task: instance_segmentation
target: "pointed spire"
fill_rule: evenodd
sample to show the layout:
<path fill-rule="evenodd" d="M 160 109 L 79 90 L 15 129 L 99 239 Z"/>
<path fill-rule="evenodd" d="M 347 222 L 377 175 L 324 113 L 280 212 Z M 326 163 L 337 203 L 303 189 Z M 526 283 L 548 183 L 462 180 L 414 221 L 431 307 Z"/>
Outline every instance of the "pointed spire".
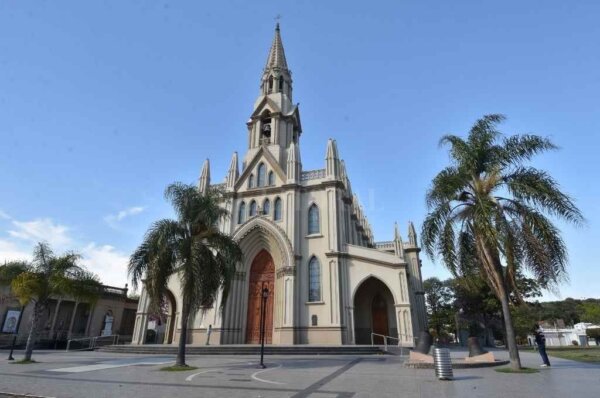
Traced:
<path fill-rule="evenodd" d="M 238 161 L 238 156 L 237 152 L 234 152 L 231 161 L 226 180 L 227 188 L 233 188 L 239 176 Z"/>
<path fill-rule="evenodd" d="M 417 245 L 417 236 L 415 228 L 412 222 L 413 221 L 409 221 L 408 236 L 409 240 L 409 244 L 416 247 Z"/>
<path fill-rule="evenodd" d="M 203 192 L 207 192 L 210 184 L 210 168 L 209 159 L 206 159 L 203 165 L 201 173 L 198 187 L 200 192 L 205 193 Z"/>
<path fill-rule="evenodd" d="M 340 175 L 339 154 L 338 153 L 336 141 L 330 138 L 327 145 L 326 160 L 326 177 L 334 179 L 339 179 Z"/>
<path fill-rule="evenodd" d="M 301 164 L 299 148 L 297 144 L 292 141 L 288 147 L 287 156 L 287 183 L 295 183 L 300 181 L 301 171 Z"/>
<path fill-rule="evenodd" d="M 279 23 L 277 23 L 273 40 L 269 53 L 265 67 L 265 71 L 271 68 L 279 68 L 283 70 L 287 70 L 288 68 L 283 46 L 281 37 L 280 32 L 280 28 Z"/>
<path fill-rule="evenodd" d="M 400 236 L 398 225 L 396 221 L 394 224 L 394 247 L 396 256 L 400 257 L 404 257 L 404 247 L 401 235 Z"/>

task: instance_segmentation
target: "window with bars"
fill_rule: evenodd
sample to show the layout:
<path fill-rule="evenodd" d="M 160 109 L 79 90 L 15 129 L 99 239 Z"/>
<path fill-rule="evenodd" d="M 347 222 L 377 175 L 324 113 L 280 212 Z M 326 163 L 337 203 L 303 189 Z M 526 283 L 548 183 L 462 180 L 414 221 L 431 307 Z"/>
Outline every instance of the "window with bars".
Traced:
<path fill-rule="evenodd" d="M 241 202 L 239 206 L 238 213 L 238 224 L 242 224 L 244 222 L 245 218 L 246 206 L 244 202 Z"/>
<path fill-rule="evenodd" d="M 260 187 L 264 186 L 265 184 L 266 171 L 266 167 L 264 163 L 262 163 L 258 166 L 257 177 L 257 186 Z"/>
<path fill-rule="evenodd" d="M 316 302 L 321 301 L 321 279 L 320 266 L 319 262 L 317 258 L 313 256 L 309 262 L 309 302 Z"/>
<path fill-rule="evenodd" d="M 278 221 L 281 220 L 282 216 L 282 201 L 280 198 L 276 198 L 274 204 L 274 220 Z"/>
<path fill-rule="evenodd" d="M 268 174 L 268 185 L 270 186 L 274 186 L 275 184 L 275 176 L 273 171 L 270 171 Z"/>
<path fill-rule="evenodd" d="M 316 204 L 314 204 L 310 206 L 308 214 L 308 234 L 315 234 L 319 233 L 320 229 L 319 222 L 319 210 Z"/>

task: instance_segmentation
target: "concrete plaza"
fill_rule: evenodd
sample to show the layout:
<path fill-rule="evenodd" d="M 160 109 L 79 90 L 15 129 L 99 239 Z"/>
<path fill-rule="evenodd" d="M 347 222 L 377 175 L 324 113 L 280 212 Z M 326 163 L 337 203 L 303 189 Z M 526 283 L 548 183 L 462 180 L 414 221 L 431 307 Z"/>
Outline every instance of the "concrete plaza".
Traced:
<path fill-rule="evenodd" d="M 245 356 L 189 356 L 188 363 L 199 368 L 184 372 L 163 372 L 158 369 L 171 363 L 175 357 L 167 356 L 122 354 L 95 352 L 79 352 L 71 353 L 39 350 L 33 356 L 39 363 L 26 365 L 10 364 L 7 351 L 0 351 L 0 397 L 29 394 L 38 396 L 63 398 L 72 397 L 94 398 L 99 397 L 301 397 L 325 398 L 346 397 L 508 397 L 546 397 L 598 396 L 600 392 L 600 366 L 552 358 L 552 368 L 542 369 L 537 374 L 505 374 L 496 372 L 491 368 L 454 370 L 455 380 L 438 382 L 432 369 L 410 369 L 403 366 L 403 358 L 390 355 L 350 356 L 266 356 L 267 369 L 257 369 L 258 358 Z M 539 367 L 540 361 L 537 353 L 524 353 L 521 357 L 525 366 Z M 506 358 L 506 354 L 498 350 L 496 357 Z M 15 358 L 20 359 L 23 352 L 17 352 Z M 461 352 L 453 352 L 453 356 L 461 356 Z"/>

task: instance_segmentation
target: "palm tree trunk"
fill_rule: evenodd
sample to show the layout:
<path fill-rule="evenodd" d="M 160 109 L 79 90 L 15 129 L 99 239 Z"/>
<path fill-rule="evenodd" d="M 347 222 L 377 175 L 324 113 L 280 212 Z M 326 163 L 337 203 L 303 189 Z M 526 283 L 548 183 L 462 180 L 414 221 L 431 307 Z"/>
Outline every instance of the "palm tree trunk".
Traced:
<path fill-rule="evenodd" d="M 500 298 L 505 326 L 506 336 L 506 341 L 508 348 L 511 367 L 514 370 L 519 370 L 521 367 L 521 363 L 519 354 L 517 346 L 516 338 L 512 321 L 512 317 L 511 317 L 507 291 L 504 288 Z"/>
<path fill-rule="evenodd" d="M 509 303 L 508 291 L 498 253 L 487 245 L 484 239 L 478 238 L 477 247 L 479 257 L 484 266 L 484 270 L 487 275 L 488 283 L 501 303 L 506 335 L 506 343 L 509 353 L 509 357 L 512 369 L 517 370 L 521 369 L 521 364 L 513 326 Z"/>
<path fill-rule="evenodd" d="M 188 306 L 184 303 L 182 307 L 181 318 L 181 332 L 179 338 L 179 342 L 177 355 L 176 360 L 176 366 L 187 366 L 185 359 L 185 355 L 187 339 L 189 311 Z"/>
<path fill-rule="evenodd" d="M 28 336 L 25 352 L 24 361 L 30 361 L 32 357 L 32 354 L 37 334 L 37 327 L 40 309 L 39 310 L 39 305 L 35 302 L 33 309 L 30 320 L 30 330 Z"/>

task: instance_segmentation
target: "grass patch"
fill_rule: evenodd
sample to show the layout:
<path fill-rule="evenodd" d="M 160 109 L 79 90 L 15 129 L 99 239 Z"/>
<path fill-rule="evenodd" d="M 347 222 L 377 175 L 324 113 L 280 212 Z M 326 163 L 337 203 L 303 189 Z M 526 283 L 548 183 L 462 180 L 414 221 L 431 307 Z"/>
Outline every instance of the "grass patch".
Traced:
<path fill-rule="evenodd" d="M 37 361 L 33 360 L 28 360 L 23 359 L 16 361 L 10 363 L 14 364 L 29 364 L 38 363 Z"/>
<path fill-rule="evenodd" d="M 588 347 L 564 346 L 565 347 L 550 347 L 546 346 L 546 351 L 549 356 L 589 363 L 600 363 L 600 347 L 596 346 Z M 536 352 L 532 347 L 522 351 Z"/>
<path fill-rule="evenodd" d="M 171 372 L 184 371 L 188 371 L 197 369 L 197 367 L 191 366 L 183 366 L 174 365 L 170 366 L 164 367 L 159 370 L 164 371 Z"/>
<path fill-rule="evenodd" d="M 547 350 L 547 354 L 551 356 L 566 359 L 573 360 L 581 362 L 594 363 L 600 363 L 600 349 L 596 348 L 569 348 L 571 349 Z"/>
<path fill-rule="evenodd" d="M 497 372 L 504 373 L 525 374 L 538 373 L 539 371 L 540 370 L 536 369 L 524 367 L 518 370 L 515 370 L 509 367 L 503 367 L 494 369 Z"/>

